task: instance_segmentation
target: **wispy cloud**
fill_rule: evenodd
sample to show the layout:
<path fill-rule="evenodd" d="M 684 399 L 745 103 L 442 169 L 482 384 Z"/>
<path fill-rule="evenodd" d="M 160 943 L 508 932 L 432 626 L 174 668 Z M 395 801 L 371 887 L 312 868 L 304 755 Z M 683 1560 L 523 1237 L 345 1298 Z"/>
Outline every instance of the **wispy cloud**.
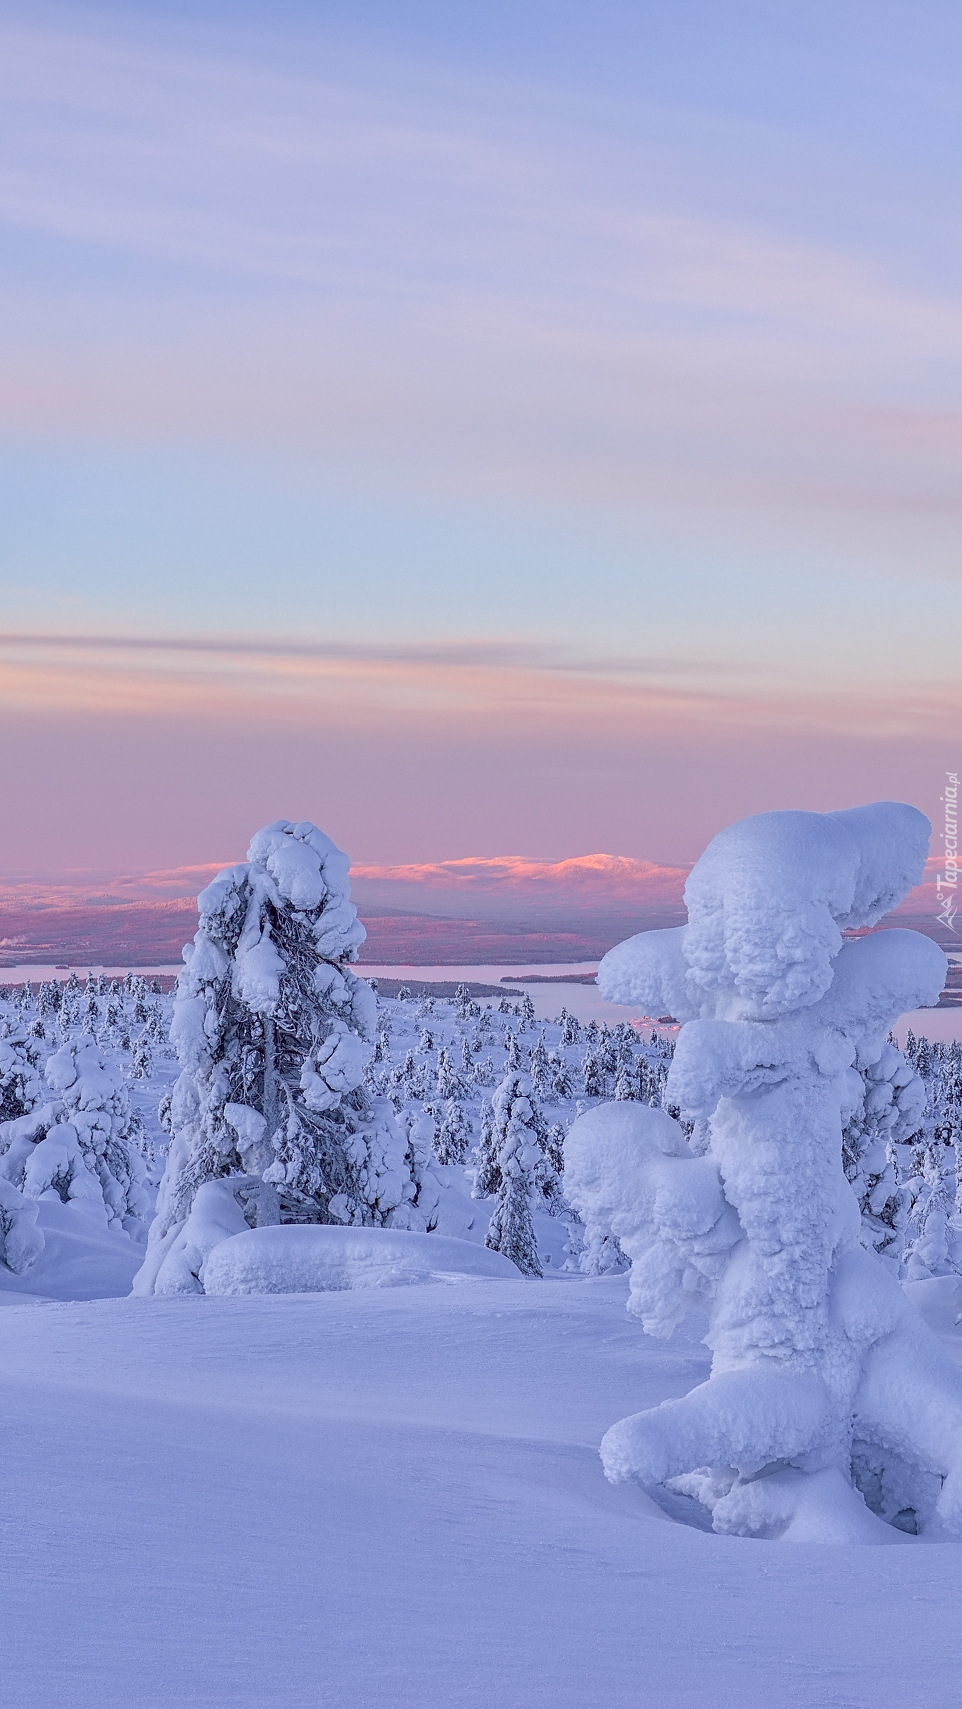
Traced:
<path fill-rule="evenodd" d="M 98 24 L 94 14 L 57 9 L 7 22 L 0 63 L 0 96 L 7 117 L 0 172 L 0 216 L 25 231 L 86 246 L 75 284 L 31 278 L 4 297 L 0 418 L 11 431 L 302 446 L 408 488 L 654 506 L 668 504 L 954 518 L 960 504 L 955 473 L 961 439 L 962 297 L 907 278 L 892 257 L 847 247 L 838 233 L 793 232 L 742 212 L 706 212 L 691 184 L 722 174 L 705 121 L 670 180 L 659 169 L 664 144 L 606 126 L 604 113 L 456 69 L 443 78 L 408 62 L 363 63 L 321 38 L 314 69 L 297 69 L 186 28 L 159 33 L 145 18 Z M 714 142 L 725 159 L 724 121 L 716 118 Z"/>
<path fill-rule="evenodd" d="M 465 639 L 461 641 L 378 644 L 373 642 L 315 641 L 218 636 L 138 636 L 0 632 L 0 651 L 41 657 L 48 653 L 87 656 L 143 655 L 148 660 L 159 656 L 216 657 L 418 666 L 441 669 L 448 667 L 506 667 L 605 676 L 676 676 L 709 668 L 709 660 L 656 657 L 609 656 L 577 651 L 571 647 L 526 641 Z M 721 674 L 735 674 L 717 661 L 710 666 Z"/>
<path fill-rule="evenodd" d="M 196 862 L 242 847 L 253 825 L 287 811 L 315 818 L 373 861 L 511 848 L 575 853 L 588 843 L 671 859 L 693 854 L 726 817 L 800 801 L 823 806 L 894 792 L 925 803 L 962 727 L 958 674 L 962 293 L 935 240 L 928 169 L 864 165 L 878 206 L 869 231 L 841 131 L 807 156 L 772 90 L 767 124 L 659 87 L 620 105 L 598 87 L 501 76 L 470 57 L 429 63 L 416 29 L 393 54 L 360 41 L 349 7 L 336 40 L 325 8 L 301 8 L 300 53 L 264 6 L 258 30 L 224 9 L 10 3 L 0 21 L 0 212 L 10 267 L 0 293 L 0 426 L 5 474 L 0 702 L 5 716 L 3 858 L 10 870 Z M 926 218 L 910 221 L 906 205 L 926 191 Z"/>
<path fill-rule="evenodd" d="M 652 735 L 716 726 L 801 732 L 834 730 L 892 737 L 939 733 L 959 721 L 962 693 L 954 680 L 840 687 L 830 679 L 801 688 L 797 681 L 778 682 L 779 661 L 754 683 L 713 659 L 644 659 L 518 642 L 421 644 L 305 643 L 266 640 L 0 634 L 0 703 L 11 709 L 155 714 L 184 719 L 236 718 L 255 705 L 261 718 L 372 728 L 396 716 L 414 721 L 439 716 L 534 732 L 548 720 L 569 730 L 647 728 Z"/>

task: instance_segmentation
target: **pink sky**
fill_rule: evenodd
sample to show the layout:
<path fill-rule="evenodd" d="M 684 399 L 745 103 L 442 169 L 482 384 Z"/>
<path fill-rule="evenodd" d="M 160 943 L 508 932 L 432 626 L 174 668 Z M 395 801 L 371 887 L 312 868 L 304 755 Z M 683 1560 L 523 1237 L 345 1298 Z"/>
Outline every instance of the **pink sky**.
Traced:
<path fill-rule="evenodd" d="M 672 675 L 643 659 L 585 656 L 518 645 L 320 650 L 297 656 L 278 647 L 145 650 L 141 645 L 0 645 L 0 707 L 4 716 L 0 790 L 7 807 L 0 828 L 0 876 L 61 882 L 72 873 L 107 876 L 242 857 L 254 828 L 277 817 L 311 818 L 361 865 L 398 865 L 517 854 L 550 862 L 601 850 L 662 866 L 690 863 L 721 826 L 749 813 L 780 807 L 835 808 L 883 798 L 910 800 L 937 821 L 944 772 L 956 764 L 959 689 L 934 682 L 926 689 L 848 687 L 726 683 L 720 667 L 700 680 L 693 665 Z"/>
<path fill-rule="evenodd" d="M 125 6 L 71 7 L 13 1 L 0 22 L 0 237 L 12 263 L 0 281 L 0 718 L 0 881 L 80 884 L 241 856 L 255 828 L 278 817 L 314 819 L 363 867 L 513 856 L 550 863 L 601 851 L 666 868 L 692 862 L 719 827 L 755 811 L 907 799 L 936 819 L 942 780 L 962 748 L 958 463 L 962 432 L 962 309 L 957 252 L 957 80 L 942 31 L 879 14 L 867 55 L 860 25 L 836 9 L 762 8 L 750 23 L 705 6 L 693 30 L 682 7 L 560 8 L 552 30 L 525 33 L 511 9 L 421 8 L 384 8 L 373 32 L 362 8 L 244 7 Z"/>

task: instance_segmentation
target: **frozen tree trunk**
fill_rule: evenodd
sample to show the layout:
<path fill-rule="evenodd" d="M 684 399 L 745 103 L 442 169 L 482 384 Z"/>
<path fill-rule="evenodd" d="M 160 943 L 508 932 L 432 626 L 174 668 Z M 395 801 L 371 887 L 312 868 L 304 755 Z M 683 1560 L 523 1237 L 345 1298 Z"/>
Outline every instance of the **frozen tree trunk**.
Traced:
<path fill-rule="evenodd" d="M 274 1018 L 269 1014 L 262 1017 L 264 1046 L 263 1065 L 263 1114 L 266 1126 L 267 1139 L 271 1139 L 278 1129 L 280 1116 L 279 1101 L 279 1090 L 276 1070 L 275 1031 Z"/>

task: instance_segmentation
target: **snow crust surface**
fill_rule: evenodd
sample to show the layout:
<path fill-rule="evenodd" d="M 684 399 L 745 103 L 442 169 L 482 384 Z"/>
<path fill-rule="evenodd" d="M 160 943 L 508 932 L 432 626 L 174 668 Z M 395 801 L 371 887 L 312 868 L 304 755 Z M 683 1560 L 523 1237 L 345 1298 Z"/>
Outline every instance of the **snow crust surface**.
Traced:
<path fill-rule="evenodd" d="M 797 1507 L 798 1546 L 777 1549 L 673 1521 L 696 1500 L 679 1494 L 671 1518 L 636 1487 L 605 1482 L 597 1447 L 612 1418 L 682 1396 L 708 1377 L 703 1321 L 690 1320 L 669 1343 L 650 1340 L 625 1312 L 625 1277 L 406 1288 L 266 1298 L 149 1298 L 6 1308 L 0 1315 L 5 1480 L 0 1588 L 6 1701 L 20 1709 L 327 1709 L 531 1709 L 666 1705 L 673 1709 L 906 1709 L 955 1709 L 962 1658 L 962 1551 L 950 1545 L 871 1547 L 808 1542 Z M 959 1358 L 958 1331 L 943 1342 Z"/>

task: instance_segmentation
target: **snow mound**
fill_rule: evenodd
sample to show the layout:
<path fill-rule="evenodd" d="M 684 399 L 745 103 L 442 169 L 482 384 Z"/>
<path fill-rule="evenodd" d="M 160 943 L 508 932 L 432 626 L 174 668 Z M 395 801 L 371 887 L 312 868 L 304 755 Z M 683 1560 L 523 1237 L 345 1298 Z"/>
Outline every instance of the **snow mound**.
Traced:
<path fill-rule="evenodd" d="M 34 1300 L 81 1301 L 123 1297 L 130 1293 L 132 1280 L 143 1259 L 143 1246 L 116 1227 L 107 1228 L 101 1215 L 84 1200 L 63 1203 L 54 1192 L 28 1202 L 36 1215 L 35 1231 L 41 1238 L 39 1255 L 25 1272 L 17 1275 L 7 1264 L 0 1262 L 0 1304 Z"/>
<path fill-rule="evenodd" d="M 507 1257 L 469 1241 L 407 1231 L 322 1225 L 286 1225 L 251 1229 L 222 1241 L 209 1256 L 204 1273 L 204 1291 L 214 1295 L 245 1295 L 340 1291 L 488 1278 L 517 1279 L 520 1271 Z"/>

